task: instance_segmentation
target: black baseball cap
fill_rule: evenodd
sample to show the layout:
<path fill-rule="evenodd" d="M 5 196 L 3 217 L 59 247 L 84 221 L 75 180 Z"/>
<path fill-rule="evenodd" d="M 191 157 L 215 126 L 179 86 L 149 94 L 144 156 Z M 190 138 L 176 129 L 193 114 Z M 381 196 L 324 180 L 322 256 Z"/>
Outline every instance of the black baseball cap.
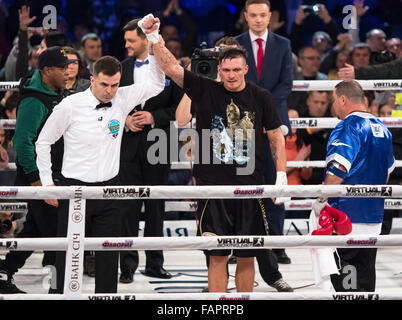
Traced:
<path fill-rule="evenodd" d="M 45 66 L 52 67 L 66 67 L 69 63 L 73 62 L 73 60 L 69 60 L 65 51 L 62 47 L 58 46 L 54 46 L 48 48 L 39 55 L 38 60 L 38 66 L 41 71 Z"/>

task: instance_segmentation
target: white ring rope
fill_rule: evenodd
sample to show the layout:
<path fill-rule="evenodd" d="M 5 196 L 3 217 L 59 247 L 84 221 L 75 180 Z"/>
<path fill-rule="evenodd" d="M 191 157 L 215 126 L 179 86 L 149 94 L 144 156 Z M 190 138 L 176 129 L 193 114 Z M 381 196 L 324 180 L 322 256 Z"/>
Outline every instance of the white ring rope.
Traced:
<path fill-rule="evenodd" d="M 320 160 L 313 160 L 311 161 L 287 161 L 287 168 L 325 168 L 326 166 L 326 161 Z M 193 166 L 190 162 L 186 161 L 184 162 L 172 162 L 171 167 L 171 169 L 189 169 Z M 402 167 L 402 160 L 395 160 L 395 167 Z"/>
<path fill-rule="evenodd" d="M 237 187 L 233 186 L 223 186 L 171 187 L 140 187 L 89 187 L 75 186 L 73 187 L 40 187 L 0 188 L 0 197 L 19 197 L 40 199 L 58 197 L 75 199 L 70 201 L 69 210 L 67 238 L 10 238 L 0 241 L 0 248 L 12 250 L 34 251 L 38 249 L 43 250 L 66 250 L 66 265 L 64 289 L 64 295 L 51 298 L 60 299 L 84 299 L 82 292 L 83 276 L 83 250 L 132 250 L 136 249 L 151 250 L 158 248 L 163 250 L 220 249 L 251 249 L 294 247 L 303 248 L 332 247 L 375 247 L 402 246 L 402 235 L 372 236 L 368 235 L 330 236 L 234 236 L 190 237 L 102 238 L 85 238 L 85 216 L 86 198 L 99 198 L 99 191 L 103 191 L 103 196 L 118 195 L 117 199 L 128 194 L 135 197 L 140 197 L 144 195 L 149 198 L 155 193 L 160 192 L 165 199 L 171 191 L 181 196 L 170 195 L 180 198 L 184 193 L 179 190 L 192 189 L 191 194 L 197 189 L 198 193 L 203 195 L 209 192 L 215 195 L 219 191 L 223 195 L 218 197 L 241 195 L 247 197 L 259 195 L 259 198 L 267 192 L 266 187 L 272 191 L 268 196 L 275 196 L 275 192 L 280 191 L 283 196 L 284 191 L 293 193 L 297 190 L 307 189 L 302 186 L 280 188 L 273 186 L 254 187 L 250 190 L 248 186 Z M 366 196 L 375 197 L 392 196 L 394 191 L 402 193 L 402 186 L 354 186 L 348 191 L 350 196 L 356 196 L 356 192 Z M 330 190 L 332 186 L 315 186 L 327 193 L 334 192 L 342 193 L 348 186 L 336 186 L 336 190 Z M 314 186 L 306 186 L 310 192 L 315 191 L 314 196 L 320 196 L 321 191 L 312 190 Z M 40 295 L 31 295 L 31 297 L 40 299 Z M 184 194 L 185 198 L 189 197 L 188 193 Z M 307 196 L 305 190 L 302 196 Z M 97 295 L 88 295 L 95 298 Z M 13 300 L 19 298 L 14 296 Z"/>
<path fill-rule="evenodd" d="M 287 168 L 325 168 L 326 166 L 326 162 L 322 160 L 313 160 L 311 161 L 287 161 Z M 175 161 L 171 163 L 171 169 L 173 170 L 186 169 L 190 169 L 192 168 L 194 164 L 193 164 L 188 161 L 178 162 Z M 16 169 L 16 164 L 14 163 L 9 163 L 5 168 L 1 169 L 0 170 L 1 171 L 15 171 Z M 395 160 L 395 167 L 402 167 L 402 160 Z"/>
<path fill-rule="evenodd" d="M 289 197 L 303 198 L 310 197 L 362 197 L 389 198 L 402 197 L 402 185 L 287 185 L 283 186 L 265 185 L 249 186 L 245 185 L 237 186 L 220 186 L 212 185 L 210 186 L 106 186 L 102 187 L 88 186 L 78 186 L 63 187 L 59 186 L 43 187 L 0 187 L 0 199 L 73 199 L 75 196 L 75 188 L 79 188 L 83 199 L 119 199 L 119 200 L 140 198 L 146 199 L 223 199 Z"/>
<path fill-rule="evenodd" d="M 165 212 L 177 211 L 180 212 L 194 212 L 197 208 L 197 201 L 165 201 Z M 302 200 L 292 200 L 284 202 L 285 210 L 289 211 L 312 210 L 312 204 L 315 199 L 304 199 Z M 9 203 L 0 203 L 0 212 L 27 212 L 28 208 L 26 202 L 22 202 L 16 203 L 11 202 Z M 385 199 L 384 204 L 384 209 L 402 209 L 402 199 Z"/>
<path fill-rule="evenodd" d="M 398 247 L 402 247 L 402 235 L 398 234 L 390 235 L 379 235 L 375 236 L 371 235 L 357 234 L 359 235 L 333 236 L 292 235 L 282 236 L 211 236 L 163 237 L 120 237 L 98 238 L 92 237 L 86 238 L 83 242 L 85 250 L 98 251 L 145 250 L 207 250 L 246 249 L 289 248 L 317 248 L 322 247 L 355 248 L 368 247 L 366 248 Z M 69 242 L 69 238 L 8 238 L 0 240 L 0 248 L 19 251 L 34 251 L 38 250 L 53 251 L 67 250 Z"/>
<path fill-rule="evenodd" d="M 326 91 L 332 91 L 337 84 L 343 80 L 294 80 L 292 90 L 295 91 L 311 91 L 315 90 Z M 402 80 L 391 80 L 387 79 L 381 80 L 356 80 L 362 87 L 364 91 L 387 90 L 398 90 L 402 89 Z M 18 90 L 19 85 L 19 81 L 2 81 L 0 84 L 0 91 L 14 90 Z"/>
<path fill-rule="evenodd" d="M 292 128 L 301 129 L 309 128 L 314 129 L 320 128 L 323 129 L 330 129 L 334 128 L 340 121 L 339 119 L 332 117 L 325 118 L 289 118 L 290 124 Z M 402 117 L 378 117 L 387 127 L 394 128 L 398 128 L 402 127 Z M 6 119 L 2 119 L 0 122 L 0 129 L 9 130 L 14 130 L 15 126 L 16 120 Z"/>
<path fill-rule="evenodd" d="M 313 80 L 309 81 L 301 80 L 293 80 L 293 86 L 292 91 L 332 91 L 337 84 L 343 80 Z M 389 90 L 402 90 L 402 80 L 391 80 L 387 79 L 385 80 L 356 80 L 362 87 L 364 91 Z"/>

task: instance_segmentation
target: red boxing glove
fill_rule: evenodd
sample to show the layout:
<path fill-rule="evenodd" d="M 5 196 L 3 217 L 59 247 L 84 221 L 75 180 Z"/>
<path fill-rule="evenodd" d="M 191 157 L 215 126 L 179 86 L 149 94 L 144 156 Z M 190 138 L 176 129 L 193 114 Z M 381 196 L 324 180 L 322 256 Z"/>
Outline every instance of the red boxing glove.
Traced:
<path fill-rule="evenodd" d="M 322 210 L 319 218 L 318 222 L 321 227 L 321 228 L 318 229 L 313 231 L 312 234 L 313 235 L 332 235 L 334 224 L 332 217 L 327 213 Z"/>
<path fill-rule="evenodd" d="M 352 225 L 350 220 L 348 216 L 343 212 L 337 209 L 327 205 L 322 209 L 321 214 L 325 213 L 331 216 L 334 221 L 334 226 L 335 232 L 339 235 L 345 235 L 349 234 L 352 230 Z"/>

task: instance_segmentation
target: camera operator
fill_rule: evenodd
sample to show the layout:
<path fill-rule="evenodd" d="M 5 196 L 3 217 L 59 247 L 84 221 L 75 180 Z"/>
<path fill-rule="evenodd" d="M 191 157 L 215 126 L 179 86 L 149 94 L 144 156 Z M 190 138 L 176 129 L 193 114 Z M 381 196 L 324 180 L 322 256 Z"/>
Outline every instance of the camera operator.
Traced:
<path fill-rule="evenodd" d="M 2 211 L 4 212 L 0 212 L 0 238 L 10 238 L 14 237 L 22 230 L 24 221 L 25 221 L 25 215 L 19 213 L 15 213 L 7 211 Z"/>

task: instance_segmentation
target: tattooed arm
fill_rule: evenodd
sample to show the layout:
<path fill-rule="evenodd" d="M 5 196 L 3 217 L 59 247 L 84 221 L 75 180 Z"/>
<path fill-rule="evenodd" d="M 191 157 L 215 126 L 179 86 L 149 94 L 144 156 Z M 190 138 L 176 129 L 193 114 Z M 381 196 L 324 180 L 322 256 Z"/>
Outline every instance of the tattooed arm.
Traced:
<path fill-rule="evenodd" d="M 279 128 L 271 130 L 267 130 L 267 135 L 269 140 L 271 151 L 272 157 L 275 164 L 277 172 L 278 171 L 282 171 L 286 172 L 286 158 L 285 139 L 280 128 Z"/>
<path fill-rule="evenodd" d="M 160 35 L 158 43 L 151 44 L 150 53 L 154 52 L 153 53 L 158 64 L 168 77 L 169 77 L 181 88 L 183 88 L 184 82 L 184 70 L 182 66 L 178 62 L 171 52 L 165 47 L 165 43 Z"/>

